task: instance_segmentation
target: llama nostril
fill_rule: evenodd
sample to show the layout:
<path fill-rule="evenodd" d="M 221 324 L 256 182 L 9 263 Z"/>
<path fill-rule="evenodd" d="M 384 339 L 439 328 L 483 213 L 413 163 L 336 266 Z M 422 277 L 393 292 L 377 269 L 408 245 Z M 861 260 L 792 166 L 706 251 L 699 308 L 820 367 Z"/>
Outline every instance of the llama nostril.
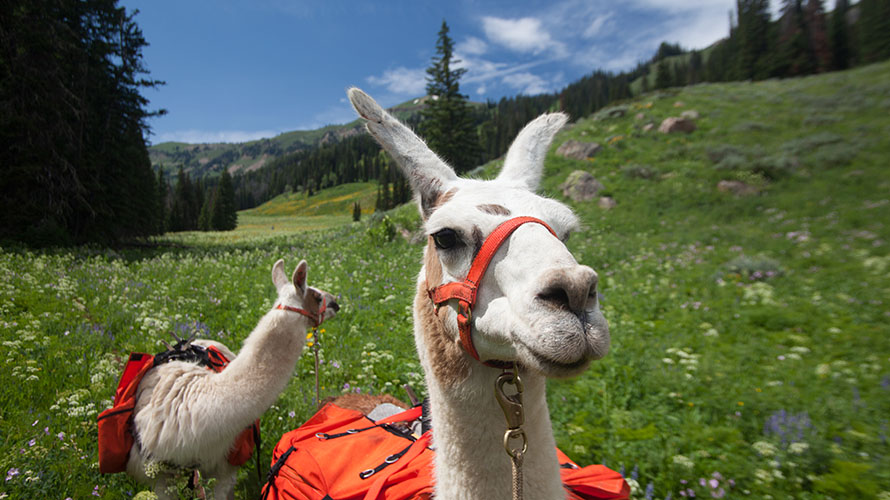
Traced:
<path fill-rule="evenodd" d="M 592 270 L 584 265 L 579 268 L 553 272 L 536 297 L 543 302 L 552 307 L 579 313 L 587 309 L 591 300 L 596 301 L 597 274 Z"/>
<path fill-rule="evenodd" d="M 334 312 L 339 312 L 340 308 L 339 304 L 335 301 L 333 301 L 328 304 L 328 307 L 334 310 Z"/>
<path fill-rule="evenodd" d="M 538 299 L 558 308 L 565 309 L 569 309 L 569 296 L 565 289 L 558 287 L 549 288 L 538 294 Z"/>

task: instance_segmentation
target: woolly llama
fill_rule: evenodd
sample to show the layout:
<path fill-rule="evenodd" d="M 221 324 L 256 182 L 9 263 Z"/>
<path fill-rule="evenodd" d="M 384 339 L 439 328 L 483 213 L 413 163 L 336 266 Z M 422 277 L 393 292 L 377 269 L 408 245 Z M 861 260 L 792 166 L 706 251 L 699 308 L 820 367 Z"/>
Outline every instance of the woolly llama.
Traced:
<path fill-rule="evenodd" d="M 278 260 L 272 268 L 272 280 L 279 294 L 276 306 L 262 317 L 237 356 L 220 343 L 206 340 L 194 342 L 199 345 L 216 347 L 231 361 L 225 369 L 218 373 L 194 363 L 174 361 L 159 365 L 148 372 L 139 385 L 133 419 L 135 442 L 130 453 L 126 471 L 141 481 L 153 484 L 159 498 L 168 498 L 167 483 L 172 477 L 163 472 L 152 478 L 147 477 L 145 466 L 153 462 L 198 469 L 203 477 L 216 478 L 212 497 L 218 499 L 233 498 L 237 467 L 230 465 L 226 458 L 237 436 L 271 406 L 287 385 L 306 342 L 306 330 L 333 316 L 340 307 L 329 293 L 306 286 L 308 264 L 301 260 L 290 281 L 285 274 L 283 260 Z"/>
<path fill-rule="evenodd" d="M 534 194 L 542 175 L 543 161 L 554 135 L 568 121 L 564 113 L 544 114 L 524 127 L 510 148 L 498 178 L 488 181 L 458 178 L 452 168 L 434 154 L 424 142 L 359 89 L 352 88 L 347 95 L 373 137 L 391 154 L 409 181 L 417 201 L 428 236 L 414 302 L 414 335 L 429 392 L 435 450 L 436 499 L 443 500 L 466 499 L 505 500 L 511 498 L 511 461 L 505 453 L 505 413 L 496 400 L 493 387 L 506 366 L 516 370 L 524 387 L 524 422 L 521 427 L 528 439 L 519 482 L 527 499 L 565 499 L 545 394 L 546 378 L 579 375 L 592 362 L 608 353 L 610 333 L 597 301 L 597 275 L 592 268 L 578 263 L 563 243 L 578 226 L 578 219 L 566 205 Z M 481 253 L 491 260 L 481 270 L 471 263 Z M 503 245 L 484 245 L 488 240 L 500 240 Z"/>

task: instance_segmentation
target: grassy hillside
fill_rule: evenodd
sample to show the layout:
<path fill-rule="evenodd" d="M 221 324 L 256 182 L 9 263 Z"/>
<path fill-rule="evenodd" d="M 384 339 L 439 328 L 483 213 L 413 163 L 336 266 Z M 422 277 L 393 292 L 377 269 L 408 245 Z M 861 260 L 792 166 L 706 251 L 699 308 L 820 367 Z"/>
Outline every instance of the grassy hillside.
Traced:
<path fill-rule="evenodd" d="M 617 205 L 605 210 L 593 201 L 571 202 L 585 226 L 567 242 L 577 259 L 598 269 L 603 308 L 612 330 L 612 351 L 579 378 L 552 382 L 547 392 L 558 445 L 579 463 L 606 463 L 639 483 L 635 498 L 890 498 L 890 460 L 887 437 L 890 426 L 890 176 L 890 63 L 845 72 L 792 80 L 703 85 L 643 96 L 625 104 L 624 117 L 582 120 L 557 136 L 553 149 L 569 139 L 600 142 L 605 147 L 593 160 L 579 161 L 548 155 L 543 192 L 566 202 L 559 187 L 575 169 L 593 173 Z M 309 283 L 340 295 L 341 313 L 320 331 L 322 395 L 351 391 L 400 393 L 403 382 L 423 392 L 411 331 L 411 302 L 423 247 L 400 236 L 398 229 L 416 230 L 420 222 L 412 205 L 317 232 L 277 232 L 278 224 L 307 218 L 244 212 L 240 221 L 257 225 L 253 232 L 168 234 L 159 248 L 118 250 L 92 248 L 37 252 L 8 248 L 0 250 L 0 326 L 6 369 L 0 371 L 0 469 L 8 472 L 0 498 L 89 497 L 126 498 L 141 489 L 123 475 L 103 476 L 96 472 L 96 414 L 109 405 L 123 357 L 130 351 L 156 352 L 171 330 L 194 331 L 237 347 L 275 300 L 268 272 L 276 259 L 285 257 L 289 270 L 303 257 L 310 261 Z M 306 420 L 314 410 L 313 356 L 304 354 L 285 392 L 262 419 L 264 464 L 277 437 Z M 643 131 L 645 125 L 690 110 L 698 111 L 697 131 L 678 135 Z M 240 471 L 237 498 L 256 498 L 255 470 L 249 464 Z M 283 197 L 266 207 L 270 213 L 319 208 Z M 719 181 L 740 181 L 758 194 L 739 196 L 717 190 Z M 261 230 L 265 223 L 276 226 L 276 233 Z M 319 207 L 326 217 L 342 217 Z"/>

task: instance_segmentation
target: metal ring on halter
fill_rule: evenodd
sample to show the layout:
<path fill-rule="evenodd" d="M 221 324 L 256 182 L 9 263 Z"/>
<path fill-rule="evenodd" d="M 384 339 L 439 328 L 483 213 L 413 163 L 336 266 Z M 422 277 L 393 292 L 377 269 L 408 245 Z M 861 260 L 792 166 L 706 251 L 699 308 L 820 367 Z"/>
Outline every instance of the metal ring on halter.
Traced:
<path fill-rule="evenodd" d="M 398 461 L 401 457 L 401 455 L 389 455 L 384 461 L 384 463 L 388 464 L 392 464 Z"/>
<path fill-rule="evenodd" d="M 329 435 L 325 433 L 317 433 L 316 432 L 315 437 L 321 440 L 327 440 L 329 437 Z"/>
<path fill-rule="evenodd" d="M 528 448 L 528 442 L 527 437 L 523 429 L 509 429 L 505 432 L 504 439 L 504 447 L 508 455 L 513 459 L 517 461 L 521 461 L 522 457 Z M 522 439 L 522 450 L 515 449 L 510 446 L 510 439 Z"/>
<path fill-rule="evenodd" d="M 367 469 L 363 471 L 359 474 L 359 475 L 361 479 L 366 479 L 376 473 L 375 469 Z"/>

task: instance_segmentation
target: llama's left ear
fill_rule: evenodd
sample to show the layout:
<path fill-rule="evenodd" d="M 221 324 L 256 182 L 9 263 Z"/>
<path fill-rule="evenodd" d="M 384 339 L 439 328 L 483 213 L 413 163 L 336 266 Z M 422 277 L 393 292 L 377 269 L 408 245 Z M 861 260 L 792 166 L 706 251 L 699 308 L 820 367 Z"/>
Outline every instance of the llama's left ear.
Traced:
<path fill-rule="evenodd" d="M 295 270 L 292 279 L 293 283 L 296 289 L 301 293 L 305 293 L 306 289 L 306 285 L 308 269 L 308 265 L 305 260 L 301 260 L 299 264 Z"/>
<path fill-rule="evenodd" d="M 277 290 L 281 290 L 282 287 L 288 284 L 288 280 L 284 270 L 284 262 L 281 258 L 273 265 L 272 272 L 272 280 Z"/>
<path fill-rule="evenodd" d="M 533 191 L 537 190 L 543 171 L 543 163 L 550 145 L 555 135 L 568 121 L 568 116 L 563 113 L 543 114 L 525 126 L 519 133 L 507 152 L 503 168 L 497 178 L 498 181 Z"/>
<path fill-rule="evenodd" d="M 415 134 L 406 126 L 388 113 L 369 96 L 359 89 L 352 87 L 348 92 L 349 99 L 357 113 L 366 121 L 366 128 L 377 141 L 395 160 L 397 164 L 408 180 L 420 204 L 421 215 L 426 218 L 430 215 L 441 195 L 445 192 L 444 187 L 446 183 L 457 179 L 454 170 L 441 159 Z"/>

